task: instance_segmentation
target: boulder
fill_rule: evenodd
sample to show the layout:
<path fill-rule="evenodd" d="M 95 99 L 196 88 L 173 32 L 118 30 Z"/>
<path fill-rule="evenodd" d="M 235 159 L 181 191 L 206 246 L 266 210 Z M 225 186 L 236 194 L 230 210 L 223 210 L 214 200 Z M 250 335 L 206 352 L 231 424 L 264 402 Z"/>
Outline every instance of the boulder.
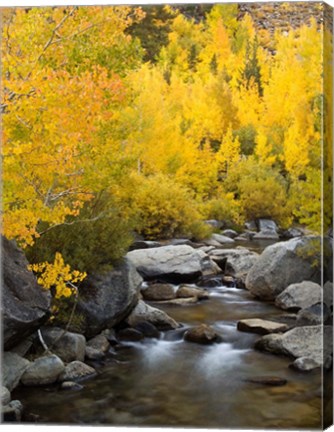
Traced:
<path fill-rule="evenodd" d="M 242 233 L 233 239 L 236 241 L 241 242 L 239 241 L 247 242 L 252 241 L 252 240 L 256 233 L 254 232 L 246 232 Z"/>
<path fill-rule="evenodd" d="M 209 220 L 206 220 L 203 222 L 210 226 L 217 229 L 221 229 L 224 225 L 224 222 L 213 219 Z"/>
<path fill-rule="evenodd" d="M 18 400 L 13 400 L 6 405 L 2 407 L 1 411 L 2 421 L 5 422 L 17 422 L 15 423 L 21 422 L 23 410 L 23 406 L 21 402 Z"/>
<path fill-rule="evenodd" d="M 30 365 L 31 362 L 15 353 L 9 352 L 4 352 L 2 359 L 2 385 L 8 388 L 9 391 L 12 391 L 19 383 L 21 378 L 25 371 Z"/>
<path fill-rule="evenodd" d="M 106 354 L 102 351 L 101 351 L 89 346 L 86 346 L 85 353 L 85 359 L 91 360 L 94 361 L 99 361 L 103 359 L 104 359 Z"/>
<path fill-rule="evenodd" d="M 257 261 L 260 255 L 245 248 L 240 247 L 235 249 L 217 249 L 209 252 L 209 255 L 212 260 L 215 261 L 226 259 L 226 271 L 238 277 L 248 272 Z"/>
<path fill-rule="evenodd" d="M 51 384 L 55 383 L 58 379 L 65 369 L 63 361 L 57 356 L 53 354 L 51 355 L 45 356 L 38 358 L 33 362 L 29 366 L 26 370 L 21 378 L 22 384 L 29 386 L 39 386 Z"/>
<path fill-rule="evenodd" d="M 223 231 L 222 232 L 223 235 L 232 239 L 233 239 L 238 236 L 238 234 L 235 230 L 229 229 L 227 229 Z"/>
<path fill-rule="evenodd" d="M 248 230 L 257 231 L 257 225 L 255 221 L 253 220 L 245 222 L 245 228 Z"/>
<path fill-rule="evenodd" d="M 169 300 L 167 300 L 159 302 L 159 304 L 168 304 L 182 306 L 197 303 L 198 301 L 199 300 L 195 297 L 190 297 L 186 298 L 177 298 Z"/>
<path fill-rule="evenodd" d="M 60 376 L 59 375 L 59 380 L 62 381 L 77 381 L 91 376 L 96 375 L 96 371 L 93 367 L 89 366 L 84 363 L 80 361 L 74 361 L 68 364 L 67 364 L 64 370 Z"/>
<path fill-rule="evenodd" d="M 321 364 L 320 364 L 315 360 L 311 358 L 305 357 L 299 357 L 291 364 L 289 366 L 294 369 L 304 372 L 308 372 L 321 368 Z"/>
<path fill-rule="evenodd" d="M 215 233 L 213 235 L 212 233 L 211 239 L 216 241 L 221 244 L 230 244 L 234 243 L 234 241 L 231 237 Z"/>
<path fill-rule="evenodd" d="M 3 271 L 2 302 L 2 328 L 4 349 L 9 350 L 28 336 L 36 331 L 46 320 L 49 316 L 49 312 L 51 297 L 50 292 L 39 286 L 35 277 L 27 268 L 28 263 L 22 250 L 19 249 L 14 242 L 2 237 L 2 267 Z"/>
<path fill-rule="evenodd" d="M 278 230 L 278 228 L 275 222 L 269 219 L 260 219 L 259 218 L 258 223 L 259 232 L 254 235 L 254 239 L 279 239 Z"/>
<path fill-rule="evenodd" d="M 310 326 L 296 327 L 283 334 L 272 334 L 263 336 L 256 342 L 255 347 L 258 349 L 270 352 L 276 354 L 282 354 L 296 358 L 305 357 L 312 360 L 320 366 L 324 364 L 331 355 L 332 349 L 332 339 L 328 338 L 328 334 L 331 334 L 332 329 L 329 325 L 324 327 L 319 325 L 320 326 Z M 325 336 L 327 343 L 323 345 L 323 339 Z"/>
<path fill-rule="evenodd" d="M 152 307 L 146 304 L 144 301 L 140 300 L 129 316 L 126 318 L 126 322 L 129 326 L 133 327 L 137 326 L 140 322 L 148 322 L 154 325 L 157 329 L 162 330 L 166 330 L 175 329 L 179 327 L 178 323 L 163 311 L 157 308 Z"/>
<path fill-rule="evenodd" d="M 285 239 L 289 239 L 303 236 L 304 234 L 302 230 L 297 228 L 289 228 L 288 230 L 284 230 L 281 234 L 281 237 Z"/>
<path fill-rule="evenodd" d="M 168 245 L 158 248 L 132 251 L 127 253 L 127 257 L 135 266 L 138 272 L 142 275 L 145 280 L 161 280 L 172 283 L 178 283 L 194 281 L 203 274 L 215 274 L 220 271 L 218 266 L 212 261 L 208 255 L 199 249 L 195 249 L 187 245 L 175 246 Z"/>
<path fill-rule="evenodd" d="M 144 300 L 154 301 L 165 300 L 169 300 L 175 298 L 176 294 L 175 295 L 175 290 L 173 286 L 169 284 L 157 283 L 153 284 L 151 284 L 146 288 L 141 291 Z"/>
<path fill-rule="evenodd" d="M 45 342 L 51 351 L 60 357 L 65 363 L 77 360 L 83 361 L 85 356 L 86 338 L 82 335 L 77 333 L 67 332 L 60 328 L 56 327 L 46 327 L 41 329 L 42 336 Z"/>
<path fill-rule="evenodd" d="M 306 308 L 320 302 L 322 297 L 322 289 L 320 285 L 316 283 L 309 281 L 303 281 L 303 282 L 292 284 L 288 286 L 285 290 L 276 297 L 275 304 L 278 307 L 282 309 L 293 311 Z"/>
<path fill-rule="evenodd" d="M 327 305 L 324 303 L 319 302 L 299 311 L 297 315 L 297 325 L 315 325 L 325 323 L 331 317 L 331 312 Z"/>
<path fill-rule="evenodd" d="M 285 288 L 294 283 L 298 283 L 307 280 L 315 282 L 319 282 L 321 274 L 320 263 L 320 256 L 316 257 L 320 250 L 320 237 L 311 236 L 307 237 L 297 238 L 284 242 L 281 242 L 268 246 L 259 257 L 247 274 L 246 283 L 246 288 L 254 295 L 266 300 L 274 300 Z"/>
<path fill-rule="evenodd" d="M 205 344 L 205 345 L 214 343 L 220 340 L 219 335 L 215 332 L 213 328 L 205 324 L 200 325 L 192 328 L 188 330 L 184 333 L 184 340 L 190 342 L 201 344 Z"/>
<path fill-rule="evenodd" d="M 237 329 L 240 331 L 254 333 L 264 335 L 272 333 L 276 333 L 283 332 L 287 331 L 289 327 L 285 324 L 275 322 L 256 318 L 246 319 L 240 320 L 237 324 Z"/>
<path fill-rule="evenodd" d="M 80 287 L 80 296 L 77 307 L 77 311 L 83 318 L 85 331 L 84 332 L 87 338 L 93 337 L 100 333 L 104 329 L 113 327 L 124 319 L 128 315 L 138 302 L 140 288 L 142 283 L 142 279 L 131 262 L 125 259 L 119 266 L 112 271 L 98 275 L 90 275 L 83 281 Z M 146 251 L 153 250 L 160 250 L 158 249 L 149 249 Z M 142 252 L 140 251 L 133 251 L 132 253 Z"/>
<path fill-rule="evenodd" d="M 209 298 L 209 294 L 206 290 L 190 286 L 182 285 L 178 288 L 178 289 L 176 293 L 177 298 L 189 298 L 194 297 L 199 300 L 202 299 L 207 299 Z"/>
<path fill-rule="evenodd" d="M 11 400 L 11 396 L 10 392 L 7 387 L 1 386 L 1 405 L 8 405 Z"/>

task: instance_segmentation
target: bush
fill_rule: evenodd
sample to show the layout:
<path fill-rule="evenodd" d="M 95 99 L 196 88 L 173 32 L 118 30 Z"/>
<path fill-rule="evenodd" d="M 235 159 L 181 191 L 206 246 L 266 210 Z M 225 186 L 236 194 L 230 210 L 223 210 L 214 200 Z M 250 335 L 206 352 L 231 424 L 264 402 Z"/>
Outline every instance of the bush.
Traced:
<path fill-rule="evenodd" d="M 225 187 L 231 192 L 233 192 L 235 197 L 240 204 L 241 211 L 246 219 L 251 220 L 258 218 L 271 218 L 277 221 L 283 228 L 288 226 L 291 222 L 291 210 L 288 202 L 285 179 L 273 168 L 269 166 L 262 165 L 252 157 L 242 161 L 231 169 L 225 183 Z"/>
<path fill-rule="evenodd" d="M 201 210 L 203 215 L 205 219 L 214 219 L 220 221 L 224 221 L 226 226 L 237 226 L 242 225 L 244 221 L 241 213 L 240 212 L 240 206 L 238 202 L 234 199 L 234 193 L 221 193 L 219 198 L 215 198 L 208 201 L 203 204 Z"/>
<path fill-rule="evenodd" d="M 185 188 L 166 175 L 160 174 L 148 177 L 138 176 L 137 183 L 137 188 L 133 204 L 136 218 L 139 222 L 136 230 L 147 239 L 166 239 L 181 236 L 191 236 L 201 237 L 209 235 L 205 227 L 200 221 L 200 214 L 198 210 L 197 205 L 190 192 Z"/>
<path fill-rule="evenodd" d="M 130 222 L 121 215 L 110 197 L 104 194 L 101 194 L 86 205 L 81 211 L 79 216 L 75 218 L 68 218 L 66 223 L 52 228 L 48 230 L 47 227 L 39 227 L 41 231 L 45 230 L 41 237 L 37 239 L 34 245 L 26 249 L 27 258 L 30 263 L 37 263 L 46 261 L 53 262 L 56 252 L 60 252 L 62 255 L 66 264 L 69 264 L 72 268 L 89 273 L 96 272 L 106 271 L 112 268 L 113 264 L 125 254 L 132 240 Z"/>

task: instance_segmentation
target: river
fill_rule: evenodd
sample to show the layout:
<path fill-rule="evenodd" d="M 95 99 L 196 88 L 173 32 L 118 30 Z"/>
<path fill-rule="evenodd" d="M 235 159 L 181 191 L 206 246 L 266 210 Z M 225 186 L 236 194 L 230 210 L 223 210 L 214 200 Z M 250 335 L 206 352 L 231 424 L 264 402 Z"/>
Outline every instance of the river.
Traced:
<path fill-rule="evenodd" d="M 252 317 L 272 318 L 282 313 L 271 304 L 254 300 L 246 290 L 221 286 L 210 289 L 210 299 L 186 306 L 172 305 L 159 306 L 184 326 L 180 329 L 161 333 L 160 339 L 145 339 L 139 342 L 129 342 L 112 349 L 106 361 L 99 367 L 97 376 L 84 382 L 84 388 L 79 391 L 61 391 L 55 386 L 43 388 L 17 388 L 12 396 L 22 401 L 27 412 L 39 415 L 41 423 L 50 424 L 153 426 L 217 428 L 304 429 L 320 428 L 321 410 L 321 373 L 302 374 L 289 369 L 290 359 L 256 351 L 252 347 L 259 336 L 238 331 L 236 325 L 238 320 Z M 222 337 L 224 342 L 206 346 L 183 341 L 183 332 L 189 327 L 200 323 L 210 324 Z M 275 387 L 251 383 L 246 380 L 258 376 L 277 376 L 288 380 L 287 385 Z"/>

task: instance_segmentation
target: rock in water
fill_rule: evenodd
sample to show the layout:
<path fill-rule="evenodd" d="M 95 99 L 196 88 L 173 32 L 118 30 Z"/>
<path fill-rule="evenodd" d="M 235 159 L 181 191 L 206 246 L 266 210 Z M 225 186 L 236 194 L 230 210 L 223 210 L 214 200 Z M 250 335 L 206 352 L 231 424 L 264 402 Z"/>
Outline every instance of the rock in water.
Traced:
<path fill-rule="evenodd" d="M 4 352 L 2 359 L 2 385 L 8 388 L 9 391 L 12 391 L 19 383 L 22 376 L 31 363 L 31 362 L 15 353 L 9 352 Z"/>
<path fill-rule="evenodd" d="M 289 285 L 281 294 L 279 294 L 275 301 L 275 305 L 280 308 L 293 311 L 301 309 L 306 308 L 315 304 L 321 302 L 322 294 L 322 289 L 320 285 L 310 281 L 302 281 L 304 282 Z"/>
<path fill-rule="evenodd" d="M 185 332 L 184 336 L 184 340 L 200 344 L 211 344 L 216 342 L 220 339 L 219 338 L 218 334 L 209 326 L 205 324 L 202 324 L 198 326 L 190 329 Z"/>
<path fill-rule="evenodd" d="M 80 361 L 74 361 L 66 365 L 65 369 L 61 375 L 59 376 L 59 380 L 62 381 L 75 381 L 80 380 L 86 378 L 90 376 L 96 375 L 96 370 L 93 368 Z"/>
<path fill-rule="evenodd" d="M 254 318 L 250 319 L 246 319 L 240 320 L 237 324 L 237 330 L 241 331 L 259 334 L 263 335 L 273 333 L 283 332 L 288 330 L 288 326 L 285 324 Z"/>
<path fill-rule="evenodd" d="M 31 334 L 45 322 L 49 315 L 51 297 L 50 293 L 38 285 L 35 276 L 27 269 L 28 263 L 22 251 L 18 248 L 14 242 L 2 237 L 3 284 L 2 295 L 2 305 L 3 309 L 2 316 L 3 343 L 6 350 L 10 349 Z"/>
<path fill-rule="evenodd" d="M 141 291 L 144 300 L 154 301 L 167 300 L 173 299 L 176 296 L 174 288 L 172 285 L 168 284 L 155 283 L 150 285 L 146 288 Z"/>
<path fill-rule="evenodd" d="M 216 274 L 220 272 L 219 267 L 214 263 L 206 253 L 201 250 L 195 249 L 187 245 L 175 246 L 170 245 L 158 248 L 132 251 L 127 253 L 127 257 L 135 266 L 138 272 L 142 275 L 145 280 L 152 280 L 157 279 L 172 283 L 178 283 L 194 281 L 200 276 L 210 274 Z"/>
<path fill-rule="evenodd" d="M 87 338 L 92 338 L 107 328 L 111 328 L 124 319 L 136 305 L 138 301 L 140 288 L 142 283 L 142 279 L 131 262 L 126 259 L 119 267 L 110 272 L 104 274 L 87 276 L 80 287 L 80 298 L 77 307 L 77 312 L 83 317 L 84 323 L 84 332 Z"/>
<path fill-rule="evenodd" d="M 24 385 L 31 386 L 39 386 L 43 385 L 52 384 L 56 382 L 65 369 L 64 363 L 62 361 L 58 356 L 54 355 L 51 355 L 38 358 L 33 362 L 29 366 L 26 370 L 21 379 L 21 381 Z"/>
<path fill-rule="evenodd" d="M 321 273 L 320 264 L 320 251 L 321 241 L 320 237 L 310 236 L 309 237 L 297 238 L 284 242 L 279 242 L 266 248 L 255 263 L 248 272 L 246 280 L 246 288 L 254 295 L 262 299 L 269 300 L 275 299 L 289 285 L 307 280 L 315 282 L 319 282 Z"/>
<path fill-rule="evenodd" d="M 248 272 L 257 261 L 260 256 L 256 253 L 251 251 L 245 248 L 239 248 L 233 249 L 219 249 L 208 252 L 212 260 L 216 261 L 224 259 L 228 260 L 227 261 L 226 266 L 226 270 L 233 273 L 237 277 L 244 274 Z"/>
<path fill-rule="evenodd" d="M 328 339 L 328 334 L 331 334 L 331 327 L 317 325 L 319 326 L 311 326 L 297 327 L 282 334 L 274 334 L 266 335 L 257 341 L 255 347 L 258 349 L 267 351 L 276 354 L 283 354 L 297 358 L 304 358 L 311 359 L 313 365 L 321 366 L 326 363 L 331 355 L 332 349 L 332 341 Z M 324 336 L 329 343 L 323 344 Z"/>
<path fill-rule="evenodd" d="M 140 300 L 137 305 L 131 313 L 126 320 L 127 324 L 132 327 L 136 327 L 140 323 L 144 322 L 148 322 L 154 325 L 157 329 L 162 330 L 166 330 L 175 329 L 179 327 L 178 323 L 163 311 L 157 308 L 152 307 L 148 305 L 144 302 Z"/>

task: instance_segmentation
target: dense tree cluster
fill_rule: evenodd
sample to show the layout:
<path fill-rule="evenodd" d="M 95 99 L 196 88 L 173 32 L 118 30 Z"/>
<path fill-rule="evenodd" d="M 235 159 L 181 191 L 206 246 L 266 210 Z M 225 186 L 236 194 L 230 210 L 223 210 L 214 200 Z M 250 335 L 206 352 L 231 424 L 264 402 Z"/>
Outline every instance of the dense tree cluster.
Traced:
<path fill-rule="evenodd" d="M 312 20 L 299 28 L 276 32 L 273 39 L 263 30 L 257 31 L 249 14 L 238 20 L 237 4 L 217 4 L 204 11 L 162 6 L 141 7 L 122 6 L 58 7 L 4 10 L 2 31 L 3 85 L 3 226 L 5 235 L 27 246 L 31 261 L 53 260 L 56 252 L 63 252 L 65 260 L 83 271 L 108 264 L 125 252 L 133 231 L 152 238 L 186 235 L 199 238 L 208 234 L 203 219 L 218 218 L 237 225 L 256 217 L 272 217 L 283 227 L 295 222 L 319 232 L 321 218 L 322 116 L 327 105 L 323 85 L 323 29 Z M 329 223 L 330 209 L 325 209 L 325 222 Z"/>

